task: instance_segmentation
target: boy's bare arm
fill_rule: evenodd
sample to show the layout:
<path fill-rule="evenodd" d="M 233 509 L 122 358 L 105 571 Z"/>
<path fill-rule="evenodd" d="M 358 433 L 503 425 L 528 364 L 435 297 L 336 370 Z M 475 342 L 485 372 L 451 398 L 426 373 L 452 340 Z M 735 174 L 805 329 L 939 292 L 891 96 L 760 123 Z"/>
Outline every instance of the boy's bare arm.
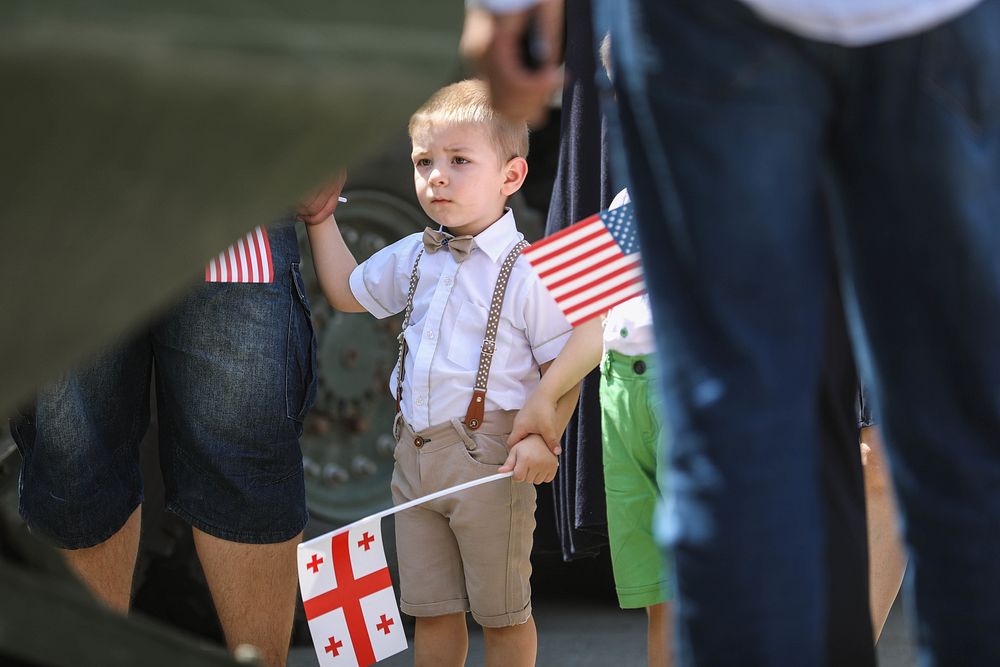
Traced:
<path fill-rule="evenodd" d="M 366 309 L 357 301 L 350 288 L 349 278 L 357 263 L 341 234 L 334 217 L 330 216 L 325 221 L 314 224 L 306 224 L 312 252 L 314 266 L 321 288 L 329 303 L 334 309 L 345 312 L 361 312 Z"/>
<path fill-rule="evenodd" d="M 350 288 L 349 278 L 357 263 L 341 234 L 333 214 L 337 206 L 338 198 L 346 179 L 346 174 L 342 172 L 309 197 L 309 201 L 300 206 L 297 217 L 305 223 L 309 237 L 314 266 L 322 290 L 327 300 L 334 309 L 345 312 L 361 312 L 366 309 L 357 301 Z"/>
<path fill-rule="evenodd" d="M 578 382 L 554 404 L 553 413 L 554 445 L 550 445 L 538 434 L 530 433 L 513 440 L 509 440 L 510 450 L 508 458 L 498 472 L 513 471 L 513 478 L 517 481 L 529 481 L 536 484 L 552 481 L 558 466 L 557 456 L 561 453 L 559 440 L 575 408 L 579 395 L 580 385 Z M 541 367 L 543 377 L 552 362 L 548 362 Z"/>
<path fill-rule="evenodd" d="M 600 318 L 594 318 L 577 327 L 556 359 L 548 364 L 542 366 L 543 375 L 539 385 L 529 397 L 515 419 L 508 445 L 513 445 L 532 433 L 539 434 L 553 452 L 559 453 L 559 439 L 571 416 L 579 395 L 581 381 L 600 361 L 603 347 L 602 338 L 603 325 Z"/>

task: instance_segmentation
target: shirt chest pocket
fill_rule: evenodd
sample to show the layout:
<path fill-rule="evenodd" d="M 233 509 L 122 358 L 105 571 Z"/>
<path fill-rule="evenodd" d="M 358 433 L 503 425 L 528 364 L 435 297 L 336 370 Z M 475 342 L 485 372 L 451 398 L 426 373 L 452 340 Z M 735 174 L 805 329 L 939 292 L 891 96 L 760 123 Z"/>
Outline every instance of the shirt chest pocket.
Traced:
<path fill-rule="evenodd" d="M 478 370 L 483 342 L 486 334 L 487 322 L 487 308 L 466 300 L 461 306 L 452 332 L 447 354 L 448 360 L 466 370 Z M 506 367 L 510 349 L 510 333 L 502 320 L 498 325 L 498 331 L 496 335 L 496 344 L 491 369 Z"/>

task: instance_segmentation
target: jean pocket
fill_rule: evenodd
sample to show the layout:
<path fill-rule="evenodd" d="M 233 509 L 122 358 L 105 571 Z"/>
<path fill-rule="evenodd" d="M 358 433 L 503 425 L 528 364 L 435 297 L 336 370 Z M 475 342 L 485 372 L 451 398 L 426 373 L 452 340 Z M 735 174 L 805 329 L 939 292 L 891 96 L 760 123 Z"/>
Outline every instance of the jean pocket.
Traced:
<path fill-rule="evenodd" d="M 9 431 L 12 439 L 22 458 L 27 456 L 28 449 L 32 447 L 36 438 L 36 431 L 33 412 L 27 412 L 17 411 L 15 415 L 9 419 Z"/>
<path fill-rule="evenodd" d="M 290 270 L 288 333 L 286 347 L 286 358 L 285 381 L 287 417 L 302 422 L 315 401 L 318 381 L 316 358 L 317 340 L 311 316 L 311 310 L 298 263 L 292 263 Z"/>
<path fill-rule="evenodd" d="M 925 44 L 924 72 L 929 94 L 958 115 L 975 131 L 979 132 L 996 123 L 1000 114 L 1000 5 L 984 2 L 981 7 L 928 33 Z"/>

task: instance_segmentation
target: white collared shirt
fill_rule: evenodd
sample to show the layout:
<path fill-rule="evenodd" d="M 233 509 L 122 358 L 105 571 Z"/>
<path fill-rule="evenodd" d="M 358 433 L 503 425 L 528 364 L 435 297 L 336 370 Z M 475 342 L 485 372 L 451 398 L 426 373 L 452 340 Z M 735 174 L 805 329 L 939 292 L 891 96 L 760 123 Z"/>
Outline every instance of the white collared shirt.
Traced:
<path fill-rule="evenodd" d="M 928 30 L 969 10 L 982 0 L 742 0 L 767 21 L 808 38 L 848 46 L 858 46 L 896 39 Z"/>
<path fill-rule="evenodd" d="M 447 249 L 422 255 L 410 324 L 405 333 L 407 345 L 401 412 L 416 432 L 466 414 L 472 396 L 491 300 L 499 272 L 507 253 L 524 237 L 516 229 L 513 213 L 508 209 L 504 216 L 475 237 L 476 247 L 465 261 L 457 264 Z M 571 332 L 571 327 L 527 261 L 521 258 L 513 267 L 504 300 L 487 390 L 486 410 L 519 410 L 539 380 L 539 365 L 552 360 L 561 351 Z M 386 247 L 358 266 L 350 275 L 350 286 L 355 297 L 370 313 L 381 319 L 404 311 L 412 267 L 422 246 L 422 233 L 414 233 Z M 397 372 L 395 367 L 389 379 L 390 393 L 395 397 Z"/>
<path fill-rule="evenodd" d="M 927 30 L 957 16 L 978 4 L 982 0 L 741 0 L 767 21 L 808 38 L 848 46 L 857 46 L 895 39 Z M 468 5 L 481 5 L 498 14 L 523 10 L 540 0 L 467 0 Z"/>
<path fill-rule="evenodd" d="M 476 7 L 483 7 L 497 14 L 502 14 L 515 12 L 524 10 L 538 4 L 539 0 L 466 0 L 465 4 L 467 8 Z"/>

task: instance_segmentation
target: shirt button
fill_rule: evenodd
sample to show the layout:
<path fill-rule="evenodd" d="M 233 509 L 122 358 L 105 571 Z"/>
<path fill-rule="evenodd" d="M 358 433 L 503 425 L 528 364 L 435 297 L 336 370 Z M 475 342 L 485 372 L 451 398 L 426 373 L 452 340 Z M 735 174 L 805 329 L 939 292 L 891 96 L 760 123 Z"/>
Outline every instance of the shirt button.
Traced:
<path fill-rule="evenodd" d="M 429 339 L 433 340 L 435 338 L 435 334 L 432 330 L 428 329 L 426 330 L 425 331 L 425 336 Z"/>
<path fill-rule="evenodd" d="M 442 282 L 445 286 L 449 286 L 451 285 L 453 281 L 451 277 L 443 277 Z"/>
<path fill-rule="evenodd" d="M 423 397 L 417 397 L 415 401 L 416 405 L 420 406 L 424 406 L 425 401 Z"/>

